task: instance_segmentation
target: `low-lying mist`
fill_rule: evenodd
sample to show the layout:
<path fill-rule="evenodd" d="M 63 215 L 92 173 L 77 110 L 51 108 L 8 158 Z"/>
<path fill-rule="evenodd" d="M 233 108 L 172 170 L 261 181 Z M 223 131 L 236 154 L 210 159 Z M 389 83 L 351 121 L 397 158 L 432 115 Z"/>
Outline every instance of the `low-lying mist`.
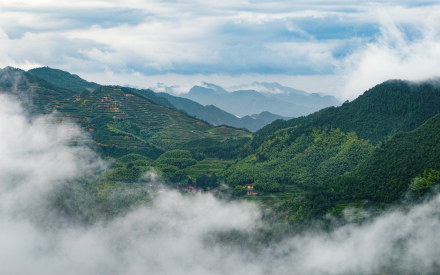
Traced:
<path fill-rule="evenodd" d="M 234 201 L 230 202 L 221 201 L 208 194 L 185 196 L 172 191 L 154 195 L 148 203 L 137 205 L 127 212 L 110 219 L 99 218 L 99 211 L 95 211 L 92 199 L 84 211 L 85 215 L 95 215 L 96 219 L 88 223 L 57 210 L 53 201 L 63 187 L 81 190 L 83 182 L 98 175 L 109 166 L 85 145 L 71 146 L 72 140 L 81 141 L 85 138 L 79 127 L 67 122 L 55 123 L 51 116 L 29 119 L 18 103 L 2 95 L 0 103 L 0 274 L 279 274 L 428 274 L 439 271 L 440 257 L 440 196 L 406 211 L 395 210 L 382 215 L 360 225 L 345 225 L 328 232 L 312 228 L 307 231 L 263 242 L 260 233 L 266 229 L 260 209 L 254 204 Z M 132 188 L 128 187 L 113 194 L 122 196 Z"/>

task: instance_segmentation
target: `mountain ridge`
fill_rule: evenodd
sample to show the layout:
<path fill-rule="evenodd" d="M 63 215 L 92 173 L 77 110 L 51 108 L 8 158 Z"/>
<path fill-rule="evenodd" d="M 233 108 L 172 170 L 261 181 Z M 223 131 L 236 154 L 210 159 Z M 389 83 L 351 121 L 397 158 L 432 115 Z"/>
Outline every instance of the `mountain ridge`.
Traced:
<path fill-rule="evenodd" d="M 70 74 L 69 72 L 57 69 L 46 67 L 39 67 L 41 68 L 36 68 L 26 71 L 33 75 L 37 76 L 58 87 L 64 88 L 72 91 L 78 93 L 85 89 L 93 90 L 97 89 L 100 85 L 96 83 L 87 81 L 74 74 Z"/>
<path fill-rule="evenodd" d="M 280 87 L 284 87 L 287 92 L 285 94 L 268 92 L 259 92 L 253 89 L 244 89 L 247 88 L 252 88 L 252 86 L 235 86 L 238 90 L 226 93 L 224 92 L 219 93 L 212 89 L 205 82 L 204 87 L 195 85 L 190 90 L 187 94 L 181 94 L 180 96 L 197 102 L 203 105 L 214 105 L 225 111 L 233 114 L 239 117 L 252 114 L 259 113 L 266 111 L 285 117 L 296 117 L 306 115 L 325 107 L 341 104 L 337 99 L 331 96 L 322 97 L 317 94 L 309 94 L 299 90 L 282 86 L 277 83 Z M 275 83 L 267 83 L 270 85 Z M 297 91 L 297 93 L 292 92 Z"/>

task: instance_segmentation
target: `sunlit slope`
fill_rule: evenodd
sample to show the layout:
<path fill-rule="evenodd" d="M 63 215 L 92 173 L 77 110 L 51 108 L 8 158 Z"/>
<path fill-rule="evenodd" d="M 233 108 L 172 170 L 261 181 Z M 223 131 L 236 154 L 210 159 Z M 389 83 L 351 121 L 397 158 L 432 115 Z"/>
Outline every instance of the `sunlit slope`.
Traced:
<path fill-rule="evenodd" d="M 232 185 L 256 184 L 271 185 L 294 185 L 304 189 L 320 184 L 328 179 L 348 172 L 370 155 L 374 147 L 367 141 L 358 139 L 355 133 L 344 133 L 338 129 L 322 129 L 312 128 L 304 130 L 294 127 L 277 131 L 271 139 L 265 142 L 258 148 L 257 152 L 232 165 L 225 173 L 225 181 Z"/>
<path fill-rule="evenodd" d="M 398 80 L 391 80 L 378 85 L 372 88 L 351 102 L 347 102 L 339 107 L 330 107 L 305 117 L 296 118 L 288 121 L 276 121 L 266 126 L 255 134 L 253 142 L 253 147 L 258 148 L 271 134 L 280 129 L 294 126 L 309 127 L 329 127 L 338 128 L 345 132 L 355 132 L 359 138 L 369 140 L 374 143 L 380 142 L 399 131 L 411 131 L 421 125 L 428 119 L 440 112 L 440 87 L 428 83 L 414 84 L 409 82 Z"/>
<path fill-rule="evenodd" d="M 440 114 L 430 119 L 421 126 L 414 130 L 406 133 L 402 132 L 395 134 L 391 139 L 374 150 L 368 158 L 349 173 L 328 180 L 323 184 L 312 187 L 301 200 L 286 202 L 282 207 L 290 212 L 294 220 L 319 215 L 324 215 L 329 212 L 341 212 L 342 208 L 348 205 L 358 207 L 365 204 L 382 205 L 399 201 L 408 193 L 407 200 L 416 195 L 422 195 L 429 191 L 431 185 L 439 182 L 438 172 L 440 168 Z"/>
<path fill-rule="evenodd" d="M 73 97 L 64 105 L 59 107 L 58 110 L 62 116 L 68 117 L 80 123 L 85 129 L 91 133 L 95 141 L 104 151 L 116 156 L 134 152 L 138 152 L 155 158 L 165 150 L 171 149 L 176 145 L 208 137 L 218 140 L 223 140 L 227 138 L 242 137 L 250 134 L 246 131 L 225 127 L 215 127 L 205 122 L 192 117 L 176 110 L 159 105 L 135 93 L 131 89 L 125 88 L 103 86 L 91 93 L 86 91 Z"/>

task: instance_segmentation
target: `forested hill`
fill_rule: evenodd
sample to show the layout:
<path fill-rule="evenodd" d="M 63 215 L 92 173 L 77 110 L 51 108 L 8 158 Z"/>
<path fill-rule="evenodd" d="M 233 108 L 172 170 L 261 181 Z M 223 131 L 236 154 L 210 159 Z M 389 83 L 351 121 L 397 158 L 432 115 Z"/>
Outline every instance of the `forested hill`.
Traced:
<path fill-rule="evenodd" d="M 58 87 L 70 90 L 76 93 L 79 93 L 85 89 L 88 89 L 92 91 L 96 89 L 101 85 L 93 82 L 89 82 L 81 78 L 77 75 L 64 71 L 47 67 L 41 67 L 39 68 L 32 69 L 28 71 L 29 74 L 37 76 Z"/>
<path fill-rule="evenodd" d="M 352 102 L 347 102 L 340 106 L 327 108 L 306 117 L 297 118 L 287 121 L 278 120 L 256 132 L 247 146 L 243 147 L 241 153 L 242 159 L 236 162 L 221 175 L 227 184 L 235 186 L 237 194 L 244 192 L 241 186 L 252 183 L 263 202 L 278 201 L 280 213 L 290 216 L 290 221 L 300 221 L 325 215 L 329 212 L 340 213 L 346 206 L 359 207 L 368 201 L 374 204 L 385 204 L 399 201 L 409 189 L 409 185 L 418 177 L 419 184 L 411 187 L 421 194 L 439 181 L 440 159 L 440 88 L 434 84 L 426 83 L 414 84 L 397 79 L 380 84 L 369 90 Z"/>
<path fill-rule="evenodd" d="M 302 202 L 291 203 L 291 210 L 295 216 L 324 214 L 342 204 L 362 205 L 367 202 L 375 204 L 382 203 L 390 203 L 401 200 L 407 192 L 412 192 L 412 196 L 419 196 L 428 192 L 431 186 L 439 182 L 440 160 L 440 113 L 416 129 L 410 132 L 400 132 L 396 134 L 388 141 L 377 148 L 368 158 L 349 173 L 332 179 L 328 179 L 324 184 L 312 187 Z"/>
<path fill-rule="evenodd" d="M 440 170 L 440 114 L 438 114 L 416 129 L 410 132 L 400 132 L 395 135 L 388 141 L 375 150 L 371 156 L 366 159 L 367 160 L 342 179 L 338 179 L 326 184 L 339 189 L 341 188 L 349 191 L 351 198 L 362 199 L 366 199 L 377 202 L 391 202 L 399 199 L 408 188 L 409 185 L 416 176 L 422 175 L 425 170 L 430 171 L 429 169 Z M 339 182 L 346 186 L 338 186 Z"/>
<path fill-rule="evenodd" d="M 410 82 L 398 80 L 390 80 L 376 86 L 367 91 L 356 99 L 351 102 L 347 102 L 339 107 L 329 107 L 310 115 L 285 121 L 279 120 L 268 125 L 255 133 L 252 148 L 257 148 L 273 133 L 277 130 L 294 126 L 308 127 L 312 126 L 317 127 L 339 128 L 344 132 L 355 132 L 359 138 L 366 139 L 374 143 L 385 141 L 390 136 L 399 131 L 409 131 L 414 129 L 423 124 L 426 120 L 440 112 L 440 87 L 427 83 L 415 84 Z"/>

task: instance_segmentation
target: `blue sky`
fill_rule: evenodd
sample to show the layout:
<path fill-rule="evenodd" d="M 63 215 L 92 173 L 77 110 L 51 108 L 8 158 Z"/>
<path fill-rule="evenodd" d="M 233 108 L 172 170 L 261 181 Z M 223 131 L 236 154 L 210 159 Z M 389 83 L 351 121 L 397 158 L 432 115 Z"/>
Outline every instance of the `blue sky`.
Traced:
<path fill-rule="evenodd" d="M 25 69 L 42 66 L 54 67 L 78 74 L 83 78 L 105 84 L 129 84 L 144 87 L 154 87 L 159 81 L 169 86 L 178 85 L 177 92 L 186 92 L 192 85 L 205 81 L 226 87 L 258 81 L 276 81 L 284 85 L 309 91 L 333 94 L 343 99 L 352 99 L 374 85 L 391 78 L 416 80 L 440 76 L 440 1 L 246 1 L 242 0 L 232 1 L 147 1 L 133 0 L 89 1 L 79 0 L 75 1 L 31 0 L 17 1 L 3 0 L 0 4 L 0 67 L 13 66 Z"/>

